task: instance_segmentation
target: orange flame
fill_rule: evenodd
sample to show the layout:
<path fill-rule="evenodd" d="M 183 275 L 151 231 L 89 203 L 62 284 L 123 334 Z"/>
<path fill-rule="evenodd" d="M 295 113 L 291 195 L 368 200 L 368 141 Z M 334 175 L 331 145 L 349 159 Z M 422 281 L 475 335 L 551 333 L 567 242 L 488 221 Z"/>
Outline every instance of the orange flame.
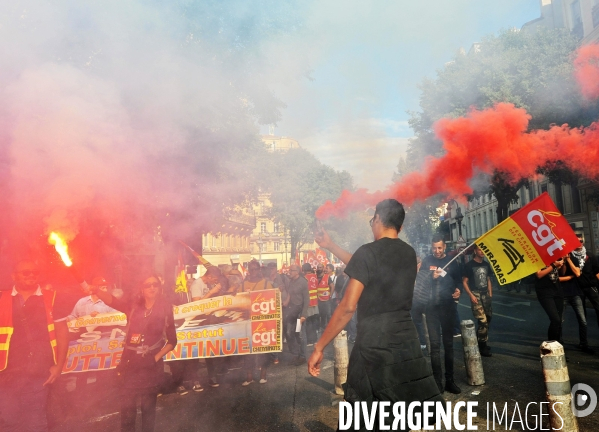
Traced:
<path fill-rule="evenodd" d="M 51 232 L 48 240 L 50 244 L 54 245 L 56 250 L 60 256 L 65 265 L 68 267 L 72 266 L 72 262 L 69 256 L 68 251 L 68 246 L 66 242 L 59 234 L 55 232 Z"/>

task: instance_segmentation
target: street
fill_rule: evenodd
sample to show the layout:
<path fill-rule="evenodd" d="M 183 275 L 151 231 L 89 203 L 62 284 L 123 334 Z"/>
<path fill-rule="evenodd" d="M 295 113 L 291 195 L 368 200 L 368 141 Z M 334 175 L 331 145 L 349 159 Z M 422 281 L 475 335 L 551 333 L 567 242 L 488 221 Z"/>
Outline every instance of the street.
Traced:
<path fill-rule="evenodd" d="M 166 394 L 159 398 L 156 431 L 175 431 L 335 431 L 338 413 L 333 394 L 333 376 L 332 347 L 328 346 L 320 378 L 309 377 L 306 366 L 293 366 L 287 353 L 282 354 L 280 363 L 269 367 L 267 384 L 255 382 L 246 388 L 240 385 L 244 377 L 243 370 L 234 370 L 220 377 L 221 385 L 217 388 L 205 387 L 203 392 L 195 393 L 191 391 L 186 395 Z M 477 421 L 480 430 L 487 430 L 487 402 L 502 412 L 505 402 L 508 407 L 508 418 L 511 423 L 516 403 L 525 423 L 520 425 L 517 412 L 511 430 L 540 430 L 532 413 L 538 414 L 538 405 L 532 405 L 525 420 L 526 404 L 544 401 L 544 386 L 538 347 L 546 336 L 548 319 L 538 303 L 535 294 L 508 292 L 504 288 L 493 295 L 494 316 L 491 326 L 489 344 L 492 348 L 493 357 L 483 359 L 486 384 L 479 387 L 467 386 L 460 338 L 455 338 L 455 380 L 462 389 L 461 395 L 444 394 L 447 400 L 458 401 L 478 400 Z M 567 308 L 565 315 L 564 338 L 571 384 L 584 383 L 599 390 L 598 354 L 590 355 L 578 351 L 578 326 L 572 310 Z M 111 398 L 103 400 L 92 416 L 70 411 L 67 423 L 55 426 L 54 431 L 111 431 L 120 429 L 116 391 L 110 391 Z M 599 349 L 599 331 L 594 310 L 587 309 L 589 325 L 589 339 L 591 346 Z M 595 411 L 591 416 L 579 419 L 580 431 L 599 430 L 599 412 Z M 471 319 L 469 300 L 462 295 L 459 310 L 461 319 Z M 505 430 L 505 417 L 501 427 L 496 419 L 495 430 Z M 203 385 L 207 380 L 204 367 L 200 371 Z M 489 430 L 493 429 L 491 412 Z"/>

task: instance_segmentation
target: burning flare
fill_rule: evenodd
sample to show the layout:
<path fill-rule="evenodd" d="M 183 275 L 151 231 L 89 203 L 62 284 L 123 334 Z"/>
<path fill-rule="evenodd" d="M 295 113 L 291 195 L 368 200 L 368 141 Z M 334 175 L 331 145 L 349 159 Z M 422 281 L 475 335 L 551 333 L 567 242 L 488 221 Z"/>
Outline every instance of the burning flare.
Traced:
<path fill-rule="evenodd" d="M 49 243 L 55 246 L 56 251 L 57 251 L 65 265 L 68 267 L 72 266 L 72 262 L 69 256 L 68 251 L 68 246 L 66 242 L 59 234 L 55 232 L 51 232 L 48 239 Z"/>

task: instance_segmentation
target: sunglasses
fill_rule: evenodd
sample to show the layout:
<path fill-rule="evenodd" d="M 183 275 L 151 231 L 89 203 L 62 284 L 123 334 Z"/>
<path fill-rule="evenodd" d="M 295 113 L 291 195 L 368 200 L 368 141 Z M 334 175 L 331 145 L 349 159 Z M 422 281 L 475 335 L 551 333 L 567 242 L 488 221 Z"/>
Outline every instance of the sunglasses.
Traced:
<path fill-rule="evenodd" d="M 151 288 L 153 287 L 160 288 L 161 284 L 158 282 L 150 282 L 142 284 L 143 288 Z"/>
<path fill-rule="evenodd" d="M 29 276 L 39 276 L 39 273 L 41 272 L 34 270 L 23 270 L 19 272 L 21 275 L 26 277 Z"/>

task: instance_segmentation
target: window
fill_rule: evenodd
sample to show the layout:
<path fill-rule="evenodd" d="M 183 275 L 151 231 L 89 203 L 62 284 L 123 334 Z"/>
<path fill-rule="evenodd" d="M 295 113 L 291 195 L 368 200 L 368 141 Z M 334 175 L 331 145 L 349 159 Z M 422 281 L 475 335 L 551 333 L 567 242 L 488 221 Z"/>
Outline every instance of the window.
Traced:
<path fill-rule="evenodd" d="M 280 250 L 280 242 L 274 242 L 274 251 L 279 252 Z"/>
<path fill-rule="evenodd" d="M 579 0 L 576 0 L 570 4 L 571 11 L 571 30 L 572 34 L 580 39 L 582 39 L 584 35 L 584 30 L 582 21 L 580 4 Z"/>
<path fill-rule="evenodd" d="M 581 213 L 582 211 L 580 192 L 576 184 L 572 184 L 571 188 L 572 198 L 573 209 L 573 213 Z"/>
<path fill-rule="evenodd" d="M 274 232 L 276 233 L 280 232 L 280 224 L 277 222 L 275 222 L 274 225 Z"/>
<path fill-rule="evenodd" d="M 265 252 L 266 248 L 266 242 L 260 242 L 262 243 L 258 243 L 260 253 L 261 252 Z"/>
<path fill-rule="evenodd" d="M 260 231 L 261 233 L 265 233 L 267 232 L 266 229 L 266 222 L 261 222 L 260 227 Z"/>

